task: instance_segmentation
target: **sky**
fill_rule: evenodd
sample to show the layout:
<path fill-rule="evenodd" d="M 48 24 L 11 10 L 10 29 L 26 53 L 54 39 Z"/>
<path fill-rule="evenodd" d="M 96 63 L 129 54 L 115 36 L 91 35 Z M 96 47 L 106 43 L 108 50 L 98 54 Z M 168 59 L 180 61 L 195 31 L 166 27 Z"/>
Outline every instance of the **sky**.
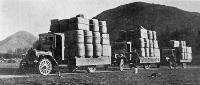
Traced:
<path fill-rule="evenodd" d="M 194 12 L 199 12 L 200 14 L 200 0 L 0 0 L 0 40 L 2 40 L 11 35 L 19 31 L 25 31 L 29 32 L 33 34 L 37 37 L 39 33 L 44 33 L 49 31 L 50 24 L 50 20 L 53 19 L 68 19 L 68 18 L 76 16 L 78 14 L 83 14 L 87 18 L 91 18 L 106 10 L 114 8 L 118 6 L 134 2 L 140 1 L 150 3 L 160 4 L 170 6 L 176 7 L 187 11 Z"/>

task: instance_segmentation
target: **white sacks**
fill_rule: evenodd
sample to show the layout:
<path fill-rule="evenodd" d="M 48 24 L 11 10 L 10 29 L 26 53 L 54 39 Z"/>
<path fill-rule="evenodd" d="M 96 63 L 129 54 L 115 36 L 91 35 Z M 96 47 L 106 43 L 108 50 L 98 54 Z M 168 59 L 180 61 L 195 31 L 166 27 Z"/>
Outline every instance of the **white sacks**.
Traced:
<path fill-rule="evenodd" d="M 84 43 L 88 44 L 92 44 L 93 42 L 93 36 L 92 31 L 90 31 L 84 30 Z"/>
<path fill-rule="evenodd" d="M 93 44 L 93 57 L 98 57 L 102 56 L 102 45 L 100 44 Z"/>
<path fill-rule="evenodd" d="M 150 56 L 150 52 L 149 48 L 145 48 L 145 57 L 149 57 Z"/>
<path fill-rule="evenodd" d="M 104 33 L 102 34 L 107 33 L 107 30 L 106 21 L 99 21 L 99 29 L 100 33 Z"/>
<path fill-rule="evenodd" d="M 172 47 L 179 47 L 180 45 L 179 41 L 174 40 L 170 40 L 169 42 L 169 46 Z"/>
<path fill-rule="evenodd" d="M 111 56 L 111 45 L 102 45 L 102 56 Z"/>
<path fill-rule="evenodd" d="M 101 34 L 101 44 L 104 45 L 110 45 L 110 43 L 109 34 Z"/>
<path fill-rule="evenodd" d="M 145 48 L 138 48 L 137 51 L 138 54 L 139 52 L 140 57 L 146 57 L 145 52 Z"/>
<path fill-rule="evenodd" d="M 147 31 L 148 35 L 148 39 L 153 40 L 153 32 L 150 30 Z"/>
<path fill-rule="evenodd" d="M 88 57 L 89 58 L 93 56 L 93 44 L 85 44 L 85 57 Z"/>
<path fill-rule="evenodd" d="M 65 43 L 84 43 L 84 34 L 83 30 L 75 30 L 73 31 L 66 31 L 65 34 Z"/>
<path fill-rule="evenodd" d="M 156 57 L 160 57 L 160 49 L 155 48 L 154 51 L 154 56 Z"/>
<path fill-rule="evenodd" d="M 99 32 L 99 21 L 96 19 L 91 19 L 90 22 L 90 30 L 94 32 Z"/>
<path fill-rule="evenodd" d="M 99 32 L 93 32 L 93 44 L 100 44 L 101 41 L 101 37 Z"/>

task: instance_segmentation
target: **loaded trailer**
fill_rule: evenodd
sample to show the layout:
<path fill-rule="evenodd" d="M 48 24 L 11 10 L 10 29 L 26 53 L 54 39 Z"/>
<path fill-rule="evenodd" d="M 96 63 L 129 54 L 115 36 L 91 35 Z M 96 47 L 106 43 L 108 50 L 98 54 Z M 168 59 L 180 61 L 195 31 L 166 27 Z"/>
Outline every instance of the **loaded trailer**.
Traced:
<path fill-rule="evenodd" d="M 174 68 L 173 67 L 171 64 L 177 65 L 181 65 L 183 67 L 181 68 L 186 68 L 187 64 L 192 62 L 192 47 L 190 47 L 186 45 L 186 41 L 180 41 L 174 40 L 170 40 L 168 44 L 168 47 L 163 47 L 161 50 L 161 64 L 166 64 L 170 66 L 170 68 Z M 175 60 L 174 61 L 174 62 L 171 61 Z M 173 58 L 174 56 L 174 60 Z"/>
<path fill-rule="evenodd" d="M 159 67 L 160 59 L 160 50 L 158 44 L 157 38 L 156 36 L 156 32 L 154 31 L 148 30 L 142 27 L 143 26 L 138 26 L 136 29 L 132 30 L 121 30 L 119 33 L 119 35 L 117 41 L 112 43 L 111 45 L 112 47 L 112 64 L 113 62 L 115 65 L 119 65 L 120 66 L 120 70 L 123 70 L 123 66 L 125 66 L 121 64 L 128 64 L 129 64 L 130 68 L 134 65 L 130 65 L 132 64 L 143 65 L 145 69 L 149 69 L 151 64 L 157 64 L 157 67 Z M 133 51 L 135 50 L 136 55 L 133 55 Z M 115 63 L 119 63 L 117 64 L 115 64 Z M 136 65 L 135 67 L 137 67 Z M 136 59 L 138 60 L 135 60 Z M 125 63 L 124 62 L 125 60 Z"/>

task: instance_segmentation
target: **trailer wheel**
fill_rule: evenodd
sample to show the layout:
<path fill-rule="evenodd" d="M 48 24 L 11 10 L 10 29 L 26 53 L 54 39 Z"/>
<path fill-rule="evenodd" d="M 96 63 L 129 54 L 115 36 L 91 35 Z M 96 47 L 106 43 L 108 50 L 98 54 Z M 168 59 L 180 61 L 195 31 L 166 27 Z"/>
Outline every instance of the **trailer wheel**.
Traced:
<path fill-rule="evenodd" d="M 49 59 L 45 58 L 44 58 L 40 60 L 38 64 L 38 69 L 40 74 L 45 75 L 47 75 L 51 73 L 52 69 L 52 63 Z"/>
<path fill-rule="evenodd" d="M 144 69 L 149 69 L 151 65 L 150 64 L 147 64 L 143 65 Z"/>
<path fill-rule="evenodd" d="M 119 65 L 120 71 L 123 71 L 124 69 L 124 65 L 125 67 L 124 63 L 124 59 L 121 59 Z"/>
<path fill-rule="evenodd" d="M 27 73 L 28 69 L 27 63 L 25 59 L 24 59 L 22 60 L 21 61 L 19 67 L 20 72 L 25 73 Z"/>
<path fill-rule="evenodd" d="M 87 68 L 87 72 L 90 73 L 92 73 L 96 71 L 96 66 L 88 66 Z"/>
<path fill-rule="evenodd" d="M 182 68 L 186 68 L 187 66 L 187 64 L 186 63 L 182 63 Z"/>

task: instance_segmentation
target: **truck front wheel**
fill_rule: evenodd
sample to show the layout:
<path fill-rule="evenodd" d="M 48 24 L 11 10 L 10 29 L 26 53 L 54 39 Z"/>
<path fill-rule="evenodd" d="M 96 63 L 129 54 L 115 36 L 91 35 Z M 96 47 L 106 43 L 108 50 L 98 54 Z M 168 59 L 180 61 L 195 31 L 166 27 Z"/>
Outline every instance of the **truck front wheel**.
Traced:
<path fill-rule="evenodd" d="M 40 74 L 45 75 L 47 75 L 51 73 L 52 69 L 52 63 L 49 59 L 45 58 L 44 58 L 40 60 L 38 64 L 38 69 Z"/>

